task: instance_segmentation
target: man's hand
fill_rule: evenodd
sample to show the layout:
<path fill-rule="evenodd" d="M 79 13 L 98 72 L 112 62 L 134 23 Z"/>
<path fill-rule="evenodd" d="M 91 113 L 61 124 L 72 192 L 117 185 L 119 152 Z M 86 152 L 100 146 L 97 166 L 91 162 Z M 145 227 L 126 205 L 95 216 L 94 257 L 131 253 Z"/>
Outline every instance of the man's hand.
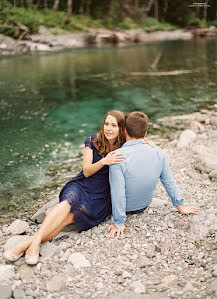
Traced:
<path fill-rule="evenodd" d="M 117 232 L 117 238 L 119 238 L 119 236 L 123 237 L 124 233 L 125 225 L 123 224 L 119 229 L 113 224 L 112 224 L 108 227 L 109 237 L 114 237 Z"/>
<path fill-rule="evenodd" d="M 194 207 L 187 206 L 181 205 L 177 205 L 176 207 L 179 213 L 184 214 L 198 214 L 199 210 L 198 208 Z"/>

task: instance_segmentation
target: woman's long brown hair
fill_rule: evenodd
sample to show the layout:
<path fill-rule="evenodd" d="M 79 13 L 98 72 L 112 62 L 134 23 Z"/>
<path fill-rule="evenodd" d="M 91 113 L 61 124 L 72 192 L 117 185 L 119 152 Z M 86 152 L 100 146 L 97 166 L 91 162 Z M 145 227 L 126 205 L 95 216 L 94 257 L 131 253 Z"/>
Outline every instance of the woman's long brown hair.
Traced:
<path fill-rule="evenodd" d="M 125 116 L 123 112 L 116 110 L 112 110 L 106 114 L 100 130 L 99 132 L 94 140 L 94 145 L 97 150 L 98 154 L 104 157 L 111 151 L 111 148 L 109 143 L 104 133 L 104 127 L 105 121 L 108 115 L 110 115 L 116 118 L 118 125 L 119 129 L 119 133 L 117 138 L 113 146 L 112 150 L 115 150 L 119 148 L 124 144 L 125 140 L 125 136 L 124 132 L 125 128 Z"/>

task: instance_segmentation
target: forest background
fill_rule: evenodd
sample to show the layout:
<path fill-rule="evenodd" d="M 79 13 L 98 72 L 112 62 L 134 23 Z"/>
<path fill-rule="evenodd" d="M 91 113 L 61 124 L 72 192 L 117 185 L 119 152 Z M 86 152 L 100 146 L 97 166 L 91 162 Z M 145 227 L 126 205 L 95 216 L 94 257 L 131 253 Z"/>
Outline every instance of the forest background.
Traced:
<path fill-rule="evenodd" d="M 204 28 L 212 26 L 217 27 L 217 0 L 207 1 L 209 0 L 193 2 L 193 0 L 75 0 L 4 0 L 0 0 L 0 33 L 11 36 L 15 38 L 24 39 L 27 33 L 37 33 L 41 25 L 47 26 L 53 34 L 63 34 L 69 32 L 86 32 L 103 28 L 114 30 L 114 29 L 121 30 L 143 28 L 152 31 L 172 30 L 179 28 L 185 28 L 189 29 L 196 28 Z"/>

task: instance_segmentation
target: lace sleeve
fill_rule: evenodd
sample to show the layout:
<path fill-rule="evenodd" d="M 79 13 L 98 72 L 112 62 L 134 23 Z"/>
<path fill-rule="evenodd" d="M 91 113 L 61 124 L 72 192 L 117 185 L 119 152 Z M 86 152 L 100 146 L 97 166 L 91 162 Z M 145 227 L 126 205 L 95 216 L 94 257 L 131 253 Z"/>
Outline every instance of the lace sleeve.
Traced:
<path fill-rule="evenodd" d="M 96 136 L 95 134 L 88 136 L 84 143 L 85 147 L 89 147 L 93 150 L 94 149 L 94 145 L 93 142 Z"/>

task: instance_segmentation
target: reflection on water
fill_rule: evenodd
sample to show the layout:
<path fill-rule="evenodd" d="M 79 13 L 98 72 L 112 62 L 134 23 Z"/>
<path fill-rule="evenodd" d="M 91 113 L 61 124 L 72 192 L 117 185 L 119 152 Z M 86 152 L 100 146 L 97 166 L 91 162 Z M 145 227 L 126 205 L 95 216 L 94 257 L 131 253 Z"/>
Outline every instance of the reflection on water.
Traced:
<path fill-rule="evenodd" d="M 110 110 L 117 109 L 127 112 L 138 110 L 146 112 L 152 121 L 162 116 L 187 113 L 211 106 L 217 97 L 217 81 L 216 77 L 217 61 L 216 41 L 197 40 L 187 41 L 163 42 L 134 47 L 95 49 L 82 49 L 57 53 L 19 56 L 0 59 L 0 110 L 1 114 L 0 125 L 0 138 L 1 142 L 0 153 L 1 160 L 0 169 L 1 182 L 0 187 L 1 194 L 0 201 L 3 208 L 0 213 L 14 215 L 18 209 L 22 215 L 56 192 L 68 178 L 76 173 L 81 165 L 81 158 L 82 144 L 86 136 L 97 131 L 105 113 Z M 156 71 L 192 70 L 192 73 L 173 76 L 132 76 L 134 72 L 148 72 L 153 71 L 151 65 L 159 53 L 162 53 Z"/>

